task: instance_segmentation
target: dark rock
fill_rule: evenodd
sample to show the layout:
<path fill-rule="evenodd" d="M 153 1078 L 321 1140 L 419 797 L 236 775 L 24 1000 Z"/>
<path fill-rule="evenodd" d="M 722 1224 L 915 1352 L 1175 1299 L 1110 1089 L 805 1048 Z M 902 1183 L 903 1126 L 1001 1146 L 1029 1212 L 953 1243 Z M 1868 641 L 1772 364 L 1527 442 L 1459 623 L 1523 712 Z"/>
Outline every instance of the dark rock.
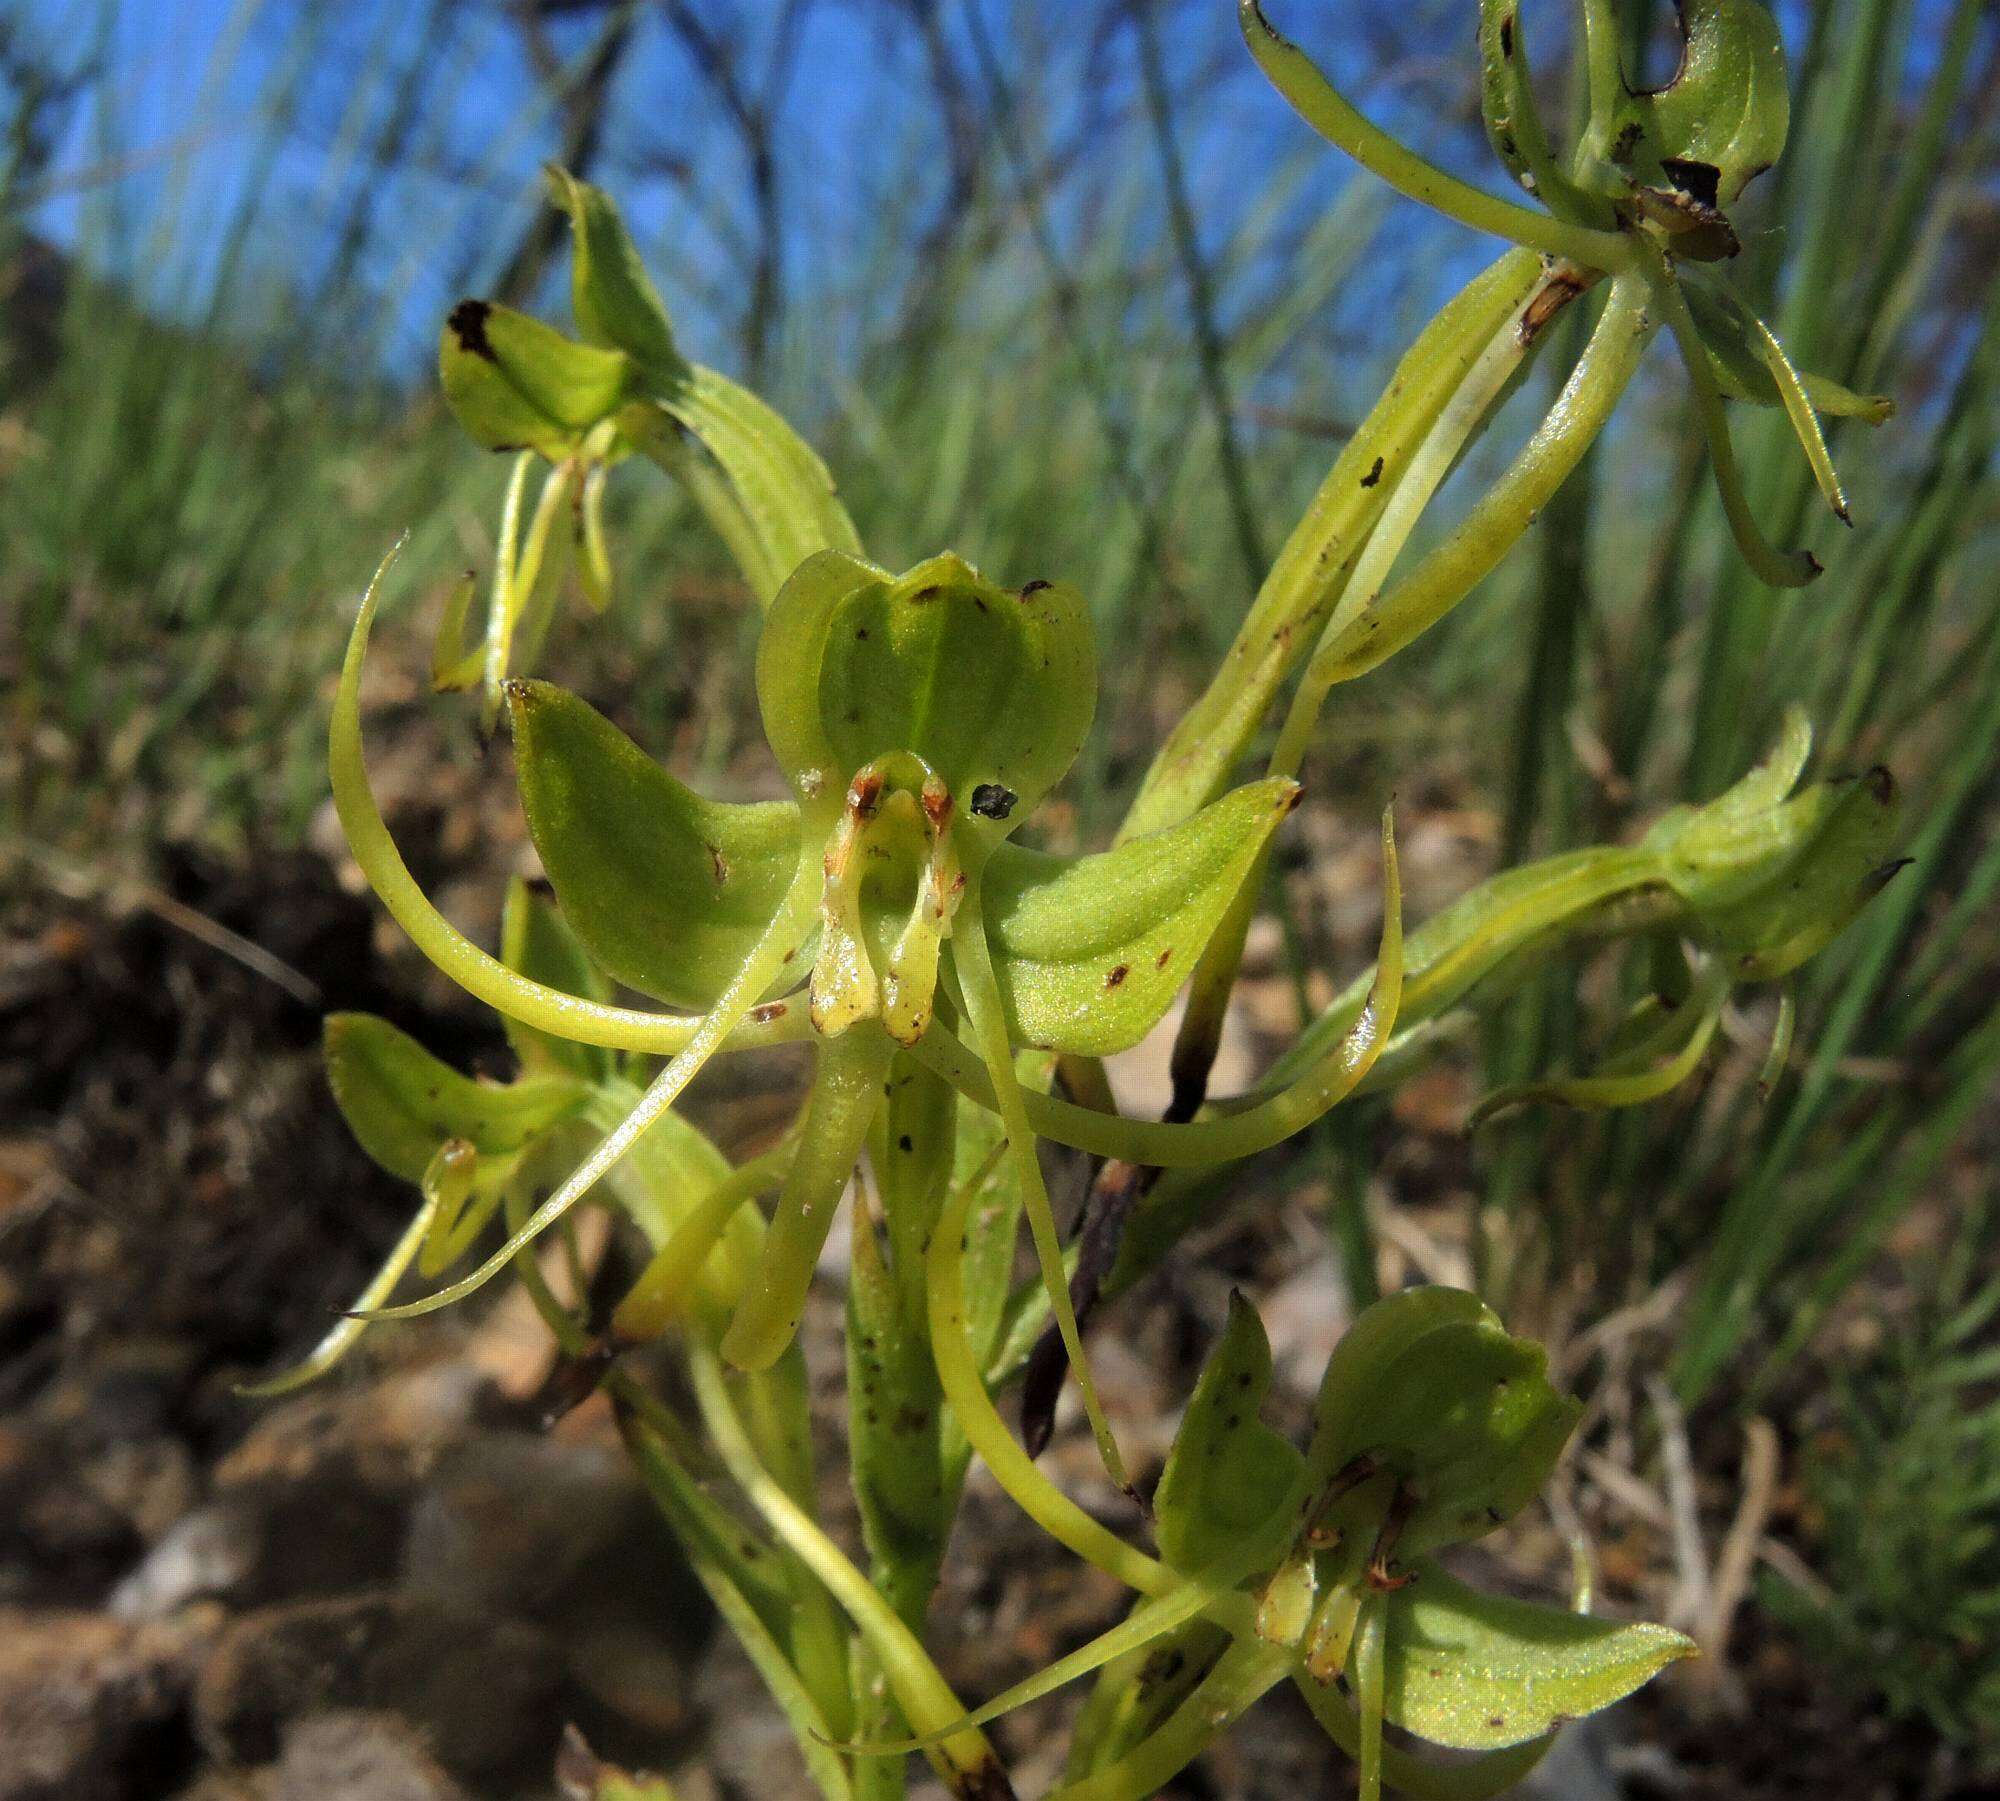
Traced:
<path fill-rule="evenodd" d="M 602 1734 L 615 1751 L 640 1755 L 687 1726 L 688 1666 L 698 1658 L 713 1629 L 713 1610 L 616 1444 L 494 1434 L 478 1437 L 443 1457 L 413 1511 L 404 1554 L 403 1584 L 409 1593 L 525 1617 L 546 1628 L 562 1648 L 592 1735 Z"/>
<path fill-rule="evenodd" d="M 186 1630 L 127 1626 L 98 1614 L 0 1611 L 0 1801 L 123 1801 L 130 1795 L 164 1793 L 192 1762 L 184 1711 L 197 1652 L 195 1634 Z M 148 1772 L 159 1778 L 143 1788 L 138 1785 Z"/>
<path fill-rule="evenodd" d="M 393 1712 L 423 1732 L 439 1763 L 483 1793 L 495 1781 L 549 1768 L 560 1726 L 561 1654 L 545 1634 L 520 1623 L 422 1598 L 377 1594 L 264 1608 L 234 1621 L 201 1672 L 195 1691 L 195 1716 L 202 1741 L 215 1756 L 252 1764 L 274 1760 L 292 1723 L 310 1713 L 335 1708 Z"/>
<path fill-rule="evenodd" d="M 305 1716 L 289 1730 L 270 1788 L 270 1801 L 465 1801 L 466 1791 L 436 1762 L 419 1734 L 396 1715 L 377 1712 L 328 1711 Z"/>

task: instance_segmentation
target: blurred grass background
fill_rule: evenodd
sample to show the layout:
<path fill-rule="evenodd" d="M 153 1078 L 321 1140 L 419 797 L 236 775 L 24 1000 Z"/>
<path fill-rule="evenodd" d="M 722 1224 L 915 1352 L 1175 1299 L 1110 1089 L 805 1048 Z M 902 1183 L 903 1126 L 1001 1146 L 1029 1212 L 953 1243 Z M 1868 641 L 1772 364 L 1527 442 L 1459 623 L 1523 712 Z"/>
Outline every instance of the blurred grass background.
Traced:
<path fill-rule="evenodd" d="M 181 0 L 23 0 L 0 18 L 0 805 L 13 880 L 45 853 L 143 870 L 160 845 L 189 838 L 245 859 L 300 839 L 323 800 L 324 703 L 354 594 L 399 531 L 437 591 L 485 554 L 504 471 L 456 436 L 427 374 L 438 319 L 461 292 L 559 310 L 564 245 L 538 195 L 538 163 L 557 157 L 617 193 L 636 223 L 691 353 L 761 386 L 826 452 L 872 553 L 895 567 L 949 544 L 1006 581 L 1060 575 L 1093 596 L 1105 638 L 1103 724 L 1071 791 L 1086 832 L 1111 822 L 1154 742 L 1231 634 L 1266 559 L 1410 335 L 1489 249 L 1356 178 L 1260 85 L 1223 0 Z M 1675 799 L 1711 796 L 1756 757 L 1788 701 L 1811 710 L 1823 770 L 1889 764 L 1906 794 L 1910 867 L 1805 978 L 1794 1074 L 1766 1105 L 1747 1079 L 1607 1124 L 1565 1115 L 1515 1122 L 1476 1148 L 1479 1269 L 1496 1296 L 1592 1319 L 1664 1294 L 1672 1385 L 1700 1417 L 1779 1411 L 1831 1499 L 1823 1575 L 1860 1593 L 1827 1655 L 1945 1629 L 1900 1597 L 1828 1444 L 1873 1444 L 1912 1509 L 1936 1508 L 1943 1588 L 1992 1594 L 1990 1537 L 1961 1529 L 1992 1489 L 1907 1478 L 1949 1434 L 1934 1406 L 1882 1406 L 1941 1360 L 1995 1265 L 1996 1071 L 2000 1071 L 2000 480 L 1999 11 L 1987 0 L 1822 0 L 1780 6 L 1796 82 L 1790 154 L 1748 197 L 1734 282 L 1760 302 L 1801 364 L 1899 400 L 1894 422 L 1834 434 L 1858 525 L 1828 518 L 1780 417 L 1737 416 L 1738 447 L 1772 536 L 1814 546 L 1830 572 L 1803 596 L 1764 590 L 1732 553 L 1672 360 L 1658 353 L 1620 423 L 1510 563 L 1440 631 L 1339 701 L 1309 779 L 1362 819 L 1392 786 L 1410 803 L 1483 810 L 1498 861 L 1618 836 Z M 551 652 L 561 673 L 619 685 L 626 719 L 682 759 L 726 765 L 755 740 L 742 655 L 752 625 L 692 511 L 642 470 L 611 488 L 623 581 L 608 646 L 568 624 Z M 1457 169 L 1483 170 L 1468 4 L 1294 0 L 1271 10 L 1375 114 Z M 1580 1058 L 1617 1000 L 1569 971 L 1521 996 L 1487 1036 L 1487 1077 Z M 1367 1166 L 1396 1126 L 1384 1113 L 1329 1132 L 1338 1230 L 1366 1239 Z M 1959 1736 L 2000 1738 L 1992 1674 L 1967 1660 L 1963 1678 L 1895 1691 Z M 1995 1457 L 1994 1366 L 1959 1359 L 1951 1414 Z M 1277 891 L 1297 953 L 1325 961 L 1331 941 L 1297 865 Z M 1671 7 L 1627 0 L 1634 67 L 1671 72 Z M 1528 428 L 1549 371 L 1448 489 L 1443 514 Z M 1539 65 L 1560 95 L 1565 8 L 1535 10 Z"/>

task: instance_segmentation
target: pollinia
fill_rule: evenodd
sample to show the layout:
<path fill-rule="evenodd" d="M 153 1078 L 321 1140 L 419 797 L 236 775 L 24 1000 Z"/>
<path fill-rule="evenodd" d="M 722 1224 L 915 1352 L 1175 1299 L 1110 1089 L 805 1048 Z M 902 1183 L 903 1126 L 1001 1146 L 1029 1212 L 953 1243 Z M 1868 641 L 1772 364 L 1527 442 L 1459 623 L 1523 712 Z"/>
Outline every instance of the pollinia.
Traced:
<path fill-rule="evenodd" d="M 872 562 L 820 459 L 762 399 L 686 357 L 611 199 L 559 170 L 550 184 L 573 229 L 573 336 L 495 303 L 460 303 L 440 338 L 444 393 L 477 444 L 514 457 L 481 630 L 468 583 L 448 604 L 432 675 L 510 731 L 527 822 L 548 883 L 510 888 L 498 956 L 460 935 L 413 881 L 375 803 L 364 763 L 359 684 L 382 577 L 361 604 L 333 707 L 331 783 L 352 851 L 389 912 L 436 965 L 502 1016 L 519 1066 L 511 1082 L 461 1076 L 381 1019 L 344 1015 L 326 1027 L 333 1090 L 363 1147 L 423 1196 L 407 1233 L 349 1315 L 275 1393 L 324 1372 L 372 1321 L 432 1311 L 512 1271 L 540 1305 L 579 1385 L 607 1388 L 635 1464 L 719 1610 L 764 1675 L 826 1797 L 894 1797 L 917 1751 L 960 1796 L 1014 1793 L 983 1727 L 1007 1709 L 1093 1674 L 1058 1796 L 1108 1801 L 1151 1795 L 1272 1686 L 1288 1680 L 1361 1768 L 1362 1792 L 1473 1798 L 1518 1779 L 1565 1721 L 1613 1702 L 1692 1647 L 1673 1632 L 1477 1593 L 1438 1558 L 1505 1523 L 1538 1495 L 1578 1417 L 1542 1356 L 1467 1292 L 1416 1288 L 1366 1310 L 1332 1354 L 1303 1447 L 1259 1418 L 1272 1362 L 1254 1307 L 1235 1302 L 1149 1504 L 1113 1532 L 1037 1469 L 1055 1391 L 1072 1374 L 1111 1479 L 1133 1489 L 1086 1360 L 1080 1314 L 1163 1259 L 1218 1200 L 1220 1172 L 1281 1144 L 1354 1094 L 1399 1082 L 1539 963 L 1610 942 L 1645 960 L 1648 993 L 1593 1069 L 1491 1094 L 1481 1106 L 1628 1107 L 1693 1077 L 1735 989 L 1782 982 L 1844 927 L 1884 878 L 1896 820 L 1887 774 L 1803 784 L 1812 734 L 1794 714 L 1769 760 L 1715 800 L 1666 814 L 1634 844 L 1578 850 L 1500 874 L 1404 937 L 1392 826 L 1383 820 L 1380 955 L 1247 1094 L 1211 1097 L 1208 1073 L 1265 869 L 1326 701 L 1433 626 L 1493 570 L 1606 426 L 1655 335 L 1675 340 L 1740 552 L 1770 585 L 1803 586 L 1819 565 L 1767 542 L 1743 499 L 1725 403 L 1782 408 L 1836 513 L 1847 509 L 1818 420 L 1886 415 L 1887 405 L 1801 373 L 1717 273 L 1737 246 L 1728 208 L 1784 147 L 1787 77 L 1774 20 L 1754 0 L 1683 0 L 1684 65 L 1665 89 L 1636 92 L 1620 68 L 1611 0 L 1580 5 L 1587 110 L 1563 154 L 1536 108 L 1525 24 L 1513 0 L 1480 6 L 1482 93 L 1491 145 L 1526 198 L 1504 199 L 1453 178 L 1378 131 L 1245 0 L 1248 51 L 1309 125 L 1411 198 L 1509 244 L 1420 334 L 1284 543 L 1213 678 L 1158 749 L 1113 843 L 1067 858 L 1023 842 L 1092 729 L 1098 683 L 1086 600 L 1059 581 L 1004 585 L 945 551 L 900 574 Z M 682 485 L 762 608 L 755 696 L 787 799 L 738 805 L 693 792 L 579 697 L 530 675 L 566 580 L 598 611 L 613 598 L 602 498 L 613 473 L 648 462 Z M 1094 1642 L 977 1708 L 952 1692 L 926 1647 L 926 1613 L 973 1456 L 1039 1527 L 1134 1591 L 1129 1616 Z M 866 1568 L 820 1525 L 798 1330 L 821 1249 L 843 1200 L 854 1211 L 846 1312 L 849 1448 Z M 778 1141 L 734 1164 L 676 1109 L 712 1057 L 809 1045 L 810 1089 Z M 1403 555 L 1419 518 L 1574 305 L 1593 322 L 1545 417 L 1498 476 L 1421 555 Z M 611 1209 L 647 1252 L 627 1293 L 593 1317 L 557 1301 L 531 1251 L 582 1203 Z M 1165 1119 L 1122 1117 L 1099 1062 L 1143 1038 L 1187 988 Z M 1075 1245 L 1064 1247 L 1037 1150 L 1042 1139 L 1100 1160 Z M 1023 1444 L 994 1399 L 1028 1369 Z M 432 1283 L 477 1262 L 415 1302 L 390 1303 L 411 1264 Z M 1023 1223 L 1040 1276 L 1011 1285 Z M 1476 1755 L 1432 1760 L 1385 1730 Z M 671 1407 L 652 1385 L 665 1359 L 680 1368 Z"/>

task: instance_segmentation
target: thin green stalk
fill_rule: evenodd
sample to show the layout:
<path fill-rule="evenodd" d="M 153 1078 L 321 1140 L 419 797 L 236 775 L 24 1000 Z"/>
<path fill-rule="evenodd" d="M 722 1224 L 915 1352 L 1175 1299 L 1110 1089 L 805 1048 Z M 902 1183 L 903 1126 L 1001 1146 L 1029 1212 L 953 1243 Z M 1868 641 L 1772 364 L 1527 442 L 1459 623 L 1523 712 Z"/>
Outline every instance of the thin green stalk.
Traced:
<path fill-rule="evenodd" d="M 1364 604 L 1337 637 L 1315 654 L 1313 678 L 1339 682 L 1353 680 L 1377 667 L 1438 621 L 1495 567 L 1574 470 L 1608 420 L 1634 374 L 1656 327 L 1646 304 L 1647 290 L 1639 280 L 1621 277 L 1611 282 L 1606 304 L 1583 355 L 1543 424 L 1460 525 L 1399 582 Z"/>
<path fill-rule="evenodd" d="M 689 1345 L 688 1367 L 703 1420 L 715 1448 L 746 1497 L 776 1535 L 834 1595 L 880 1663 L 907 1718 L 921 1732 L 952 1730 L 933 1752 L 933 1762 L 954 1793 L 974 1797 L 1007 1793 L 997 1757 L 982 1732 L 958 1726 L 967 1713 L 916 1637 L 865 1576 L 758 1461 L 728 1393 L 722 1366 L 714 1352 L 697 1342 Z"/>
<path fill-rule="evenodd" d="M 1497 259 L 1445 306 L 1402 357 L 1383 396 L 1350 439 L 1285 542 L 1214 676 L 1157 753 L 1118 833 L 1123 839 L 1165 829 L 1220 793 L 1289 675 L 1305 660 L 1378 520 L 1438 417 L 1496 332 L 1523 307 L 1545 278 L 1534 256 L 1517 250 Z"/>
<path fill-rule="evenodd" d="M 1579 226 L 1486 193 L 1454 178 L 1383 133 L 1341 96 L 1298 48 L 1275 32 L 1256 0 L 1239 0 L 1239 22 L 1251 53 L 1276 88 L 1312 128 L 1368 170 L 1423 205 L 1467 225 L 1548 256 L 1566 259 L 1586 268 L 1611 272 L 1627 268 L 1631 255 L 1626 235 Z"/>

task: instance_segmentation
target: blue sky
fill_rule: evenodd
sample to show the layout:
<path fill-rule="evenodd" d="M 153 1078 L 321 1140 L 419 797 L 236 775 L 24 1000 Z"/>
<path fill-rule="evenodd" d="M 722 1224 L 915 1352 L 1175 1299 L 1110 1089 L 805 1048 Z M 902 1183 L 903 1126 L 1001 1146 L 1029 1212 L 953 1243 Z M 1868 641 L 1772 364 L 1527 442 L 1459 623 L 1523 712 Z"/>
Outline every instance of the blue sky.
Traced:
<path fill-rule="evenodd" d="M 482 292 L 539 204 L 538 168 L 556 141 L 540 86 L 502 0 L 14 0 L 25 41 L 57 68 L 98 61 L 106 76 L 69 116 L 32 219 L 37 228 L 123 277 L 160 309 L 284 337 L 323 301 L 328 270 L 351 256 L 350 307 L 332 329 L 359 374 L 422 369 L 442 313 L 461 291 Z M 944 141 L 926 85 L 922 45 L 900 11 L 880 0 L 822 0 L 809 8 L 778 131 L 790 289 L 864 320 L 871 296 L 851 290 L 874 236 L 897 229 L 943 183 Z M 618 192 L 686 329 L 725 336 L 741 305 L 749 191 L 742 150 L 654 4 L 639 4 L 633 48 L 612 96 L 599 178 Z M 1167 7 L 1165 54 L 1174 78 L 1205 96 L 1180 127 L 1201 228 L 1212 244 L 1236 227 L 1282 177 L 1298 227 L 1331 204 L 1350 174 L 1333 152 L 1321 152 L 1247 63 L 1227 0 Z M 1472 72 L 1470 0 L 1272 0 L 1272 12 L 1380 117 L 1446 162 L 1494 180 L 1463 106 Z M 976 0 L 1017 101 L 1012 117 L 1032 156 L 1074 131 L 1086 106 L 1129 120 L 1137 75 L 1129 26 L 1095 42 L 1072 21 L 1098 11 L 1067 0 Z M 1143 138 L 1107 125 L 1102 157 L 1087 157 L 1051 214 L 1073 243 L 1123 209 L 1136 244 L 1146 242 L 1147 183 L 1119 182 L 1117 165 L 1143 168 Z M 1402 288 L 1454 280 L 1482 247 L 1397 207 L 1389 229 Z M 757 62 L 779 11 L 777 0 L 691 0 L 700 16 L 751 20 L 747 57 Z M 580 56 L 599 22 L 575 16 L 549 28 L 559 56 Z M 951 53 L 975 75 L 961 0 L 944 0 Z M 1387 306 L 1364 278 L 1347 292 L 1357 321 Z M 371 156 L 400 117 L 404 155 L 383 168 Z M 1796 45 L 1803 8 L 1781 8 Z M 1546 0 L 1541 10 L 1559 25 L 1567 8 Z"/>
<path fill-rule="evenodd" d="M 446 54 L 415 67 L 436 0 L 19 0 L 30 39 L 57 63 L 100 59 L 110 78 L 70 116 L 33 219 L 38 229 L 118 272 L 164 309 L 200 316 L 225 271 L 234 308 L 306 306 L 352 228 L 364 185 L 375 189 L 373 228 L 358 257 L 383 357 L 399 368 L 426 354 L 437 318 L 459 289 L 480 290 L 538 202 L 537 169 L 555 141 L 521 42 L 496 0 L 459 0 Z M 788 271 L 795 291 L 833 292 L 862 259 L 857 249 L 925 185 L 941 186 L 942 142 L 927 103 L 921 45 L 886 5 L 828 0 L 810 10 L 780 126 Z M 671 36 L 646 9 L 614 97 L 600 178 L 617 190 L 681 311 L 726 313 L 736 301 L 729 233 L 747 220 L 748 192 L 742 153 Z M 1230 6 L 1173 8 L 1165 52 L 1176 75 L 1217 69 L 1209 106 L 1181 126 L 1203 232 L 1219 238 L 1256 202 L 1262 181 L 1244 173 L 1311 156 L 1308 137 L 1258 79 L 1238 45 Z M 1135 78 L 1130 44 L 1114 40 L 1101 52 L 1061 23 L 1074 8 L 986 0 L 984 15 L 1018 98 L 1016 123 L 1032 154 L 1077 123 L 1043 110 L 1054 102 L 1129 110 Z M 393 169 L 371 167 L 368 150 L 415 95 L 408 159 Z M 1428 120 L 1422 65 L 1378 101 L 1421 132 Z M 1328 152 L 1291 203 L 1304 214 L 1326 206 L 1348 175 Z M 574 18 L 551 29 L 562 54 L 579 54 L 595 24 Z M 1364 78 L 1382 39 L 1372 46 L 1320 45 Z M 970 66 L 961 21 L 954 21 L 954 52 Z M 659 172 L 665 158 L 692 176 L 680 182 Z M 1080 204 L 1066 228 L 1087 229 Z"/>

